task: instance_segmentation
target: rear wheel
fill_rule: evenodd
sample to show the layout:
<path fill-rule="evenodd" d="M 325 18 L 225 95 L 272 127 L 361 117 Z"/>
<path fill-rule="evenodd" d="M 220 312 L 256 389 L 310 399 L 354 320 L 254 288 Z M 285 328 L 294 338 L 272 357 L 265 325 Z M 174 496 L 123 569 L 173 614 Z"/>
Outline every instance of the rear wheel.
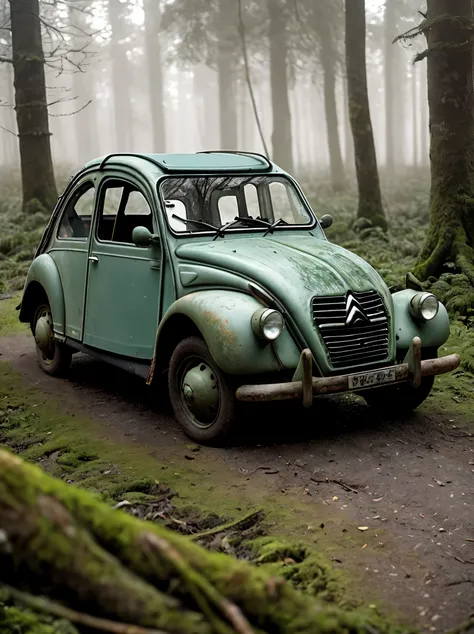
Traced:
<path fill-rule="evenodd" d="M 170 400 L 176 417 L 186 434 L 195 441 L 203 444 L 222 445 L 229 437 L 235 421 L 235 392 L 230 380 L 215 363 L 205 342 L 197 337 L 189 337 L 178 344 L 171 357 L 168 378 Z"/>
<path fill-rule="evenodd" d="M 72 351 L 64 344 L 58 341 L 54 338 L 53 323 L 51 311 L 48 303 L 45 301 L 39 305 L 35 312 L 31 326 L 35 339 L 37 355 L 40 367 L 48 374 L 55 376 L 62 375 L 70 367 L 72 356 Z"/>
<path fill-rule="evenodd" d="M 429 395 L 432 389 L 434 382 L 434 376 L 422 377 L 420 386 L 417 388 L 412 387 L 409 383 L 403 383 L 397 386 L 373 389 L 362 394 L 368 405 L 374 408 L 390 412 L 401 413 L 412 411 L 421 405 Z"/>
<path fill-rule="evenodd" d="M 398 413 L 402 413 L 411 411 L 417 408 L 427 399 L 430 394 L 434 384 L 434 376 L 422 377 L 420 386 L 415 388 L 406 382 L 390 387 L 377 388 L 360 394 L 366 401 L 368 405 L 377 409 Z M 431 348 L 422 348 L 422 360 L 427 359 L 436 358 L 438 353 L 437 349 Z M 397 359 L 402 362 L 405 357 L 406 351 L 402 351 Z"/>

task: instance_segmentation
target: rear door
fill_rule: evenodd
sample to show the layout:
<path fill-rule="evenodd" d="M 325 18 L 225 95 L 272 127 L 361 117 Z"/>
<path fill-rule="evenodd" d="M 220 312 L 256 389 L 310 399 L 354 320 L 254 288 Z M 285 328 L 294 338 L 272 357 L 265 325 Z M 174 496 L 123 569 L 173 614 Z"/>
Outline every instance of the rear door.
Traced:
<path fill-rule="evenodd" d="M 96 217 L 88 261 L 88 274 L 84 336 L 84 343 L 93 347 L 117 354 L 143 360 L 152 359 L 157 327 L 161 287 L 161 247 L 158 243 L 146 248 L 136 247 L 132 241 L 133 228 L 144 225 L 153 233 L 159 232 L 149 199 L 139 186 L 131 180 L 109 176 L 101 182 L 97 196 Z"/>

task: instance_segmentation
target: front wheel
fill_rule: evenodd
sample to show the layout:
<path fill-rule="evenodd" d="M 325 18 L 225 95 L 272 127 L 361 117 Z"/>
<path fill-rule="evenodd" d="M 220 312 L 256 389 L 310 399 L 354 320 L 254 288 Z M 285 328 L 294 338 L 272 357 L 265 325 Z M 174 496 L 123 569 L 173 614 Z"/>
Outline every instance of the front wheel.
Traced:
<path fill-rule="evenodd" d="M 45 302 L 39 306 L 35 312 L 31 326 L 35 339 L 37 355 L 39 364 L 43 371 L 48 374 L 54 376 L 61 376 L 70 367 L 72 356 L 72 351 L 66 346 L 54 338 L 53 323 L 51 311 L 49 305 Z"/>
<path fill-rule="evenodd" d="M 369 406 L 392 413 L 394 412 L 399 414 L 411 411 L 420 406 L 428 397 L 432 389 L 434 382 L 434 376 L 422 377 L 420 386 L 417 388 L 412 387 L 409 383 L 404 383 L 390 387 L 376 388 L 365 392 L 361 394 Z"/>
<path fill-rule="evenodd" d="M 221 445 L 228 439 L 235 421 L 236 400 L 234 391 L 229 379 L 215 363 L 205 342 L 197 337 L 190 337 L 181 341 L 174 350 L 170 362 L 168 380 L 170 398 L 175 416 L 187 435 L 196 442 L 211 445 Z"/>

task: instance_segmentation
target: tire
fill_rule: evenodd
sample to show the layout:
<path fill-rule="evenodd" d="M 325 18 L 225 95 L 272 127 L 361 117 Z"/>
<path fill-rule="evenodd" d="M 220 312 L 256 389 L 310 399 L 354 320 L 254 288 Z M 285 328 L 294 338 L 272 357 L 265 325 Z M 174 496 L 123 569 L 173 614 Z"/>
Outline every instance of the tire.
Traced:
<path fill-rule="evenodd" d="M 233 429 L 236 417 L 236 399 L 231 380 L 222 372 L 213 359 L 207 346 L 203 340 L 197 337 L 189 337 L 179 342 L 171 357 L 168 375 L 168 387 L 171 404 L 176 418 L 186 434 L 194 441 L 204 445 L 219 446 L 225 443 L 229 438 Z M 197 391 L 202 385 L 202 391 Z"/>
<path fill-rule="evenodd" d="M 71 365 L 72 351 L 64 344 L 54 339 L 52 316 L 49 304 L 45 300 L 36 309 L 31 325 L 32 332 L 35 337 L 37 357 L 41 369 L 47 374 L 54 376 L 60 376 L 64 375 Z"/>
<path fill-rule="evenodd" d="M 388 388 L 376 388 L 363 393 L 360 393 L 370 407 L 391 413 L 401 414 L 412 411 L 420 406 L 428 397 L 432 389 L 434 382 L 434 376 L 422 377 L 421 385 L 417 388 L 413 388 L 409 383 L 405 383 Z"/>

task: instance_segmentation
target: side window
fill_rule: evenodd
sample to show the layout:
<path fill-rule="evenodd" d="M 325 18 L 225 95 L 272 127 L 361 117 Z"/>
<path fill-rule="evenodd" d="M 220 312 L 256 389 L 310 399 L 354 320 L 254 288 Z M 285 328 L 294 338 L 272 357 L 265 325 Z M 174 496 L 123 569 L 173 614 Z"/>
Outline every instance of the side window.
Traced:
<path fill-rule="evenodd" d="M 292 224 L 295 222 L 292 211 L 292 207 L 286 186 L 283 182 L 273 181 L 269 185 L 270 194 L 275 220 L 282 219 Z"/>
<path fill-rule="evenodd" d="M 299 198 L 296 194 L 293 187 L 289 187 L 283 182 L 274 180 L 269 185 L 269 189 L 275 220 L 282 219 L 291 224 L 308 224 L 309 220 L 308 214 Z"/>
<path fill-rule="evenodd" d="M 57 236 L 61 239 L 81 239 L 86 240 L 89 235 L 94 205 L 95 189 L 91 182 L 87 182 L 81 186 L 71 195 L 66 204 L 59 227 Z"/>
<path fill-rule="evenodd" d="M 188 216 L 186 207 L 184 203 L 180 200 L 174 199 L 176 200 L 165 200 L 165 207 L 166 213 L 170 227 L 175 231 L 183 231 L 183 227 L 187 226 L 172 216 L 176 216 L 185 220 L 186 220 Z"/>
<path fill-rule="evenodd" d="M 259 202 L 257 189 L 255 185 L 251 183 L 249 183 L 244 186 L 244 192 L 248 215 L 255 218 L 260 216 L 260 206 Z"/>
<path fill-rule="evenodd" d="M 101 191 L 97 233 L 99 240 L 113 242 L 132 244 L 132 234 L 134 229 L 139 226 L 144 226 L 153 232 L 153 226 L 152 211 L 145 197 L 137 188 L 130 184 L 117 181 L 109 181 Z"/>
<path fill-rule="evenodd" d="M 228 195 L 218 198 L 218 206 L 219 214 L 222 226 L 227 223 L 232 222 L 235 218 L 239 216 L 239 207 L 237 197 L 233 195 Z"/>

